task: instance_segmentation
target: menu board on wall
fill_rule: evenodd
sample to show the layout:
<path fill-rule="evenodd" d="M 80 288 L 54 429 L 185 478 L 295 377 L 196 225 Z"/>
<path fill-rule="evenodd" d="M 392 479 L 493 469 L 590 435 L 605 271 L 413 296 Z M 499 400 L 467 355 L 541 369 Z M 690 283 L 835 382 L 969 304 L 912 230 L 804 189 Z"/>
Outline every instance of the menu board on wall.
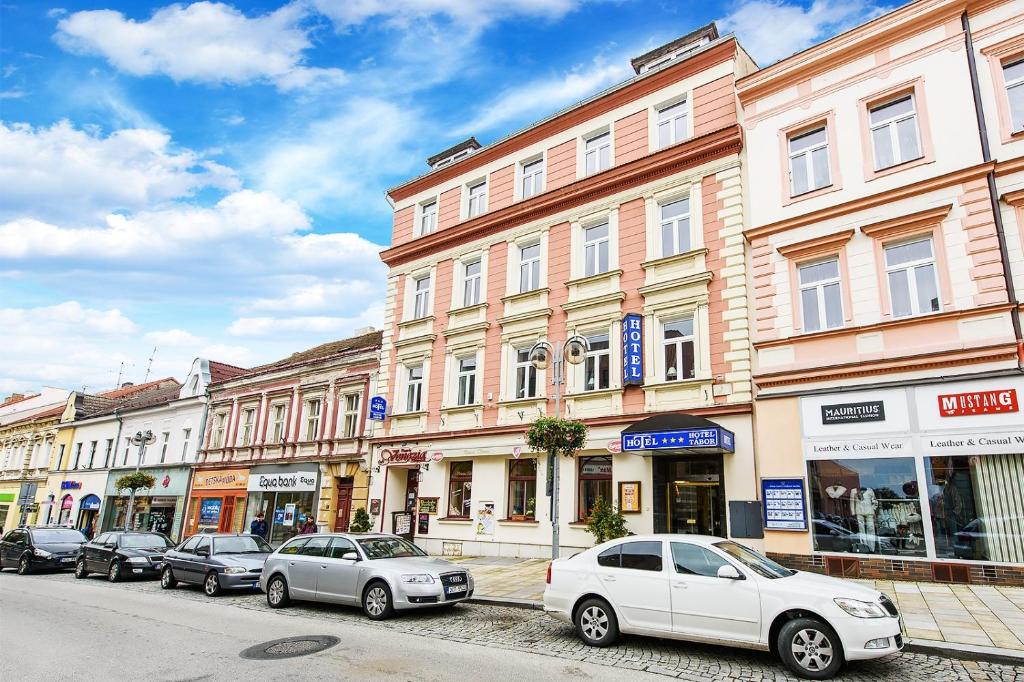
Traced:
<path fill-rule="evenodd" d="M 619 481 L 619 509 L 621 513 L 641 513 L 641 483 L 638 481 Z"/>
<path fill-rule="evenodd" d="M 434 515 L 437 514 L 438 504 L 439 497 L 422 497 L 418 499 L 419 511 L 422 514 Z"/>
<path fill-rule="evenodd" d="M 764 505 L 765 529 L 770 530 L 807 530 L 807 524 L 806 503 L 804 491 L 804 482 L 802 478 L 762 479 L 762 497 Z"/>

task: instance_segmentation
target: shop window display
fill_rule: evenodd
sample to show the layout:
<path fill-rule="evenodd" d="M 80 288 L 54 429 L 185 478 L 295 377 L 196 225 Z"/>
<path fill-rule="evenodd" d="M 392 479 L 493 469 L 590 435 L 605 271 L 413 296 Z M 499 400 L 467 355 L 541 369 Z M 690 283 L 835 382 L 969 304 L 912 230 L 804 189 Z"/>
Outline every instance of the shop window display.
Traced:
<path fill-rule="evenodd" d="M 311 517 L 315 519 L 315 492 L 251 492 L 248 498 L 245 523 L 244 527 L 248 528 L 257 513 L 262 512 L 269 526 L 269 541 L 271 545 L 277 547 L 298 534 L 303 524 Z"/>
<path fill-rule="evenodd" d="M 812 515 L 812 532 L 816 551 L 925 557 L 926 551 L 918 481 L 913 458 L 872 458 L 868 459 L 816 460 L 808 461 L 808 476 Z"/>
<path fill-rule="evenodd" d="M 925 457 L 929 511 L 932 521 L 936 557 L 983 561 L 1024 563 L 1024 455 L 1019 454 L 997 455 Z"/>

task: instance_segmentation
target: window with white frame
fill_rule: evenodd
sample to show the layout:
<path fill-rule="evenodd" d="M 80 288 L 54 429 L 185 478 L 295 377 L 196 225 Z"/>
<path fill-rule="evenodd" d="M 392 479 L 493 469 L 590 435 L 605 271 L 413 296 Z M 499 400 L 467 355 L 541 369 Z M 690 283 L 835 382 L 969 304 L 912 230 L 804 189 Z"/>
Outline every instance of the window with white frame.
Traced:
<path fill-rule="evenodd" d="M 112 463 L 113 451 L 114 443 L 114 439 L 107 439 L 106 446 L 104 458 L 104 463 L 103 467 L 108 468 Z M 63 455 L 63 445 L 61 447 L 60 454 L 61 458 Z"/>
<path fill-rule="evenodd" d="M 593 174 L 610 168 L 611 164 L 611 136 L 610 132 L 605 132 L 586 139 L 584 157 L 585 175 L 589 176 Z"/>
<path fill-rule="evenodd" d="M 406 407 L 406 412 L 420 412 L 422 408 L 423 370 L 423 364 L 408 367 L 407 372 Z"/>
<path fill-rule="evenodd" d="M 344 400 L 343 438 L 355 438 L 358 434 L 360 396 L 357 392 L 356 394 L 345 394 Z"/>
<path fill-rule="evenodd" d="M 160 463 L 164 463 L 166 460 L 167 452 L 169 444 L 170 433 L 165 431 L 166 432 L 162 432 L 162 438 L 160 458 Z"/>
<path fill-rule="evenodd" d="M 473 306 L 480 304 L 481 286 L 482 261 L 478 259 L 463 264 L 463 306 Z"/>
<path fill-rule="evenodd" d="M 122 466 L 127 465 L 128 458 L 129 454 L 129 450 L 131 443 L 131 438 L 126 436 L 126 446 L 123 457 L 123 461 Z"/>
<path fill-rule="evenodd" d="M 414 279 L 413 319 L 419 319 L 427 316 L 429 312 L 429 304 L 431 281 L 430 275 L 425 275 Z"/>
<path fill-rule="evenodd" d="M 914 94 L 907 94 L 896 99 L 880 104 L 871 106 L 869 110 L 869 119 L 875 163 L 875 170 L 882 170 L 923 156 L 919 133 Z"/>
<path fill-rule="evenodd" d="M 892 313 L 893 317 L 904 317 L 936 312 L 941 309 L 938 290 L 937 275 L 932 239 L 929 237 L 884 247 L 885 261 Z"/>
<path fill-rule="evenodd" d="M 187 458 L 189 448 L 192 429 L 190 428 L 184 428 L 182 432 L 183 446 L 182 444 L 181 458 L 184 462 Z"/>
<path fill-rule="evenodd" d="M 457 405 L 461 406 L 473 404 L 476 399 L 476 380 L 477 362 L 475 356 L 462 358 L 457 360 Z"/>
<path fill-rule="evenodd" d="M 516 349 L 514 369 L 515 375 L 515 398 L 519 399 L 528 398 L 532 398 L 537 396 L 537 371 L 530 359 L 530 348 L 525 349 Z"/>
<path fill-rule="evenodd" d="M 520 292 L 523 293 L 540 288 L 540 270 L 541 250 L 540 243 L 519 247 L 520 257 Z"/>
<path fill-rule="evenodd" d="M 690 212 L 689 197 L 679 199 L 659 205 L 662 256 L 667 257 L 690 251 L 692 247 L 691 239 Z"/>
<path fill-rule="evenodd" d="M 420 235 L 426 235 L 434 232 L 437 227 L 437 200 L 432 201 L 422 204 L 421 208 L 420 223 Z"/>
<path fill-rule="evenodd" d="M 227 414 L 225 413 L 218 413 L 214 419 L 214 426 L 212 440 L 211 444 L 213 448 L 222 448 L 224 444 L 226 426 Z"/>
<path fill-rule="evenodd" d="M 87 468 L 91 469 L 94 468 L 95 460 L 95 456 L 97 448 L 98 442 L 93 440 L 91 443 L 88 464 Z"/>
<path fill-rule="evenodd" d="M 1003 76 L 1008 98 L 1011 121 L 1011 131 L 1016 132 L 1024 130 L 1024 58 L 1020 58 L 1015 61 L 1011 61 L 1003 65 Z"/>
<path fill-rule="evenodd" d="M 590 391 L 608 389 L 610 385 L 610 347 L 608 334 L 600 334 L 587 337 L 589 348 L 583 363 L 584 376 L 583 391 Z"/>
<path fill-rule="evenodd" d="M 248 408 L 243 410 L 242 415 L 242 424 L 241 445 L 246 446 L 252 444 L 253 433 L 253 429 L 256 411 L 255 408 Z"/>
<path fill-rule="evenodd" d="M 321 399 L 317 398 L 306 401 L 306 423 L 305 440 L 311 441 L 317 439 L 319 434 L 320 420 L 322 403 Z"/>
<path fill-rule="evenodd" d="M 272 406 L 272 414 L 271 443 L 279 443 L 283 441 L 287 408 L 283 402 Z"/>
<path fill-rule="evenodd" d="M 831 184 L 827 130 L 826 126 L 823 125 L 814 129 L 789 136 L 788 141 L 791 196 L 796 196 L 829 186 Z"/>
<path fill-rule="evenodd" d="M 688 102 L 685 100 L 658 110 L 657 123 L 658 147 L 660 149 L 685 140 L 688 136 Z"/>
<path fill-rule="evenodd" d="M 678 320 L 664 323 L 663 330 L 664 373 L 666 382 L 695 378 L 695 355 L 694 322 L 692 316 Z"/>
<path fill-rule="evenodd" d="M 487 208 L 487 184 L 485 180 L 470 187 L 468 193 L 468 198 L 467 217 L 472 218 L 486 212 Z"/>
<path fill-rule="evenodd" d="M 522 164 L 521 193 L 523 200 L 536 195 L 543 191 L 544 169 L 544 160 L 542 158 L 534 161 Z"/>
<path fill-rule="evenodd" d="M 584 276 L 591 276 L 606 273 L 609 269 L 609 225 L 605 223 L 583 229 L 584 252 Z"/>
<path fill-rule="evenodd" d="M 836 257 L 826 260 L 800 265 L 797 270 L 798 274 L 803 326 L 804 332 L 814 332 L 843 326 L 843 316 L 839 262 Z"/>

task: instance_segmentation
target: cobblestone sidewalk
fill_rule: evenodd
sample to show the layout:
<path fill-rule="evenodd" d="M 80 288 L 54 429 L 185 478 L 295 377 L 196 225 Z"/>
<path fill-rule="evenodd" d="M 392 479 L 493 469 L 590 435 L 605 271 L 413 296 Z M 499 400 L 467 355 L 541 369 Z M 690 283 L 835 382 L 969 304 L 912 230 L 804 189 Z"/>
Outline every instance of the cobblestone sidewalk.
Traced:
<path fill-rule="evenodd" d="M 870 585 L 888 595 L 898 606 L 902 615 L 906 636 L 922 643 L 940 642 L 1006 649 L 1024 653 L 1024 588 L 971 585 L 952 585 L 933 583 L 860 580 L 864 584 Z M 488 557 L 454 559 L 470 568 L 476 581 L 475 596 L 538 602 L 543 598 L 547 560 Z"/>

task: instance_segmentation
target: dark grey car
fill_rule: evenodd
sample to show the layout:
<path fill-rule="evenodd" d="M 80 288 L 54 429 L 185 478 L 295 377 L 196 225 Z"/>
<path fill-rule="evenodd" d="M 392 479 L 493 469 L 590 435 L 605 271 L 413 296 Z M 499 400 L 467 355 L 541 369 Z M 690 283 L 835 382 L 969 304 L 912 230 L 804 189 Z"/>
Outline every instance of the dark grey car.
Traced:
<path fill-rule="evenodd" d="M 216 596 L 225 590 L 242 590 L 255 591 L 259 589 L 259 580 L 265 561 L 273 550 L 260 536 L 246 534 L 203 534 L 193 536 L 174 549 L 167 552 L 164 557 L 164 565 L 161 575 L 161 586 L 165 589 L 172 589 L 180 582 L 202 585 L 207 596 Z"/>

